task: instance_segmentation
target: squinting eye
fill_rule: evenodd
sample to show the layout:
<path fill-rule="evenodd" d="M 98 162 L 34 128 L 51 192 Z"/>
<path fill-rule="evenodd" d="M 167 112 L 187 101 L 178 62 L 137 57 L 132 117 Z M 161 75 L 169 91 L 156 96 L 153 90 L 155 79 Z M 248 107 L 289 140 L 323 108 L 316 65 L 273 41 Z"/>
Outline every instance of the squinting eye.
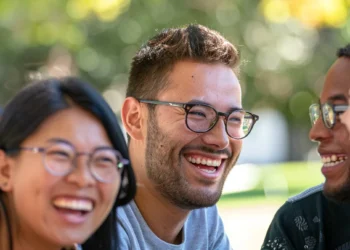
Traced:
<path fill-rule="evenodd" d="M 117 161 L 113 158 L 107 157 L 97 157 L 99 158 L 95 158 L 94 161 L 94 162 L 105 163 L 114 163 Z"/>
<path fill-rule="evenodd" d="M 206 115 L 206 114 L 202 112 L 198 111 L 193 111 L 189 112 L 189 115 L 196 116 L 204 117 L 205 119 Z"/>
<path fill-rule="evenodd" d="M 229 120 L 230 123 L 241 123 L 242 121 L 242 119 L 235 117 L 231 117 Z"/>
<path fill-rule="evenodd" d="M 61 160 L 65 160 L 70 158 L 70 156 L 69 152 L 68 152 L 61 150 L 51 150 L 47 152 L 47 154 L 49 157 L 53 157 L 53 158 Z"/>
<path fill-rule="evenodd" d="M 244 114 L 243 114 L 239 112 L 235 112 L 231 114 L 228 118 L 228 122 L 233 123 L 241 123 L 243 122 L 245 117 Z"/>

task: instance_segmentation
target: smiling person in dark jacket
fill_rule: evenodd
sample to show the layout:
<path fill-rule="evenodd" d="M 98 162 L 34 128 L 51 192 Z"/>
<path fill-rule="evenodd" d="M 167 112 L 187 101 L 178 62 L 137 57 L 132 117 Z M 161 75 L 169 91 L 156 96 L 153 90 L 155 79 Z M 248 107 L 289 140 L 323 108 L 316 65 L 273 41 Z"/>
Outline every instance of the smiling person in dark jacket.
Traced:
<path fill-rule="evenodd" d="M 350 145 L 349 132 L 344 124 L 340 120 L 342 113 L 348 109 L 348 93 L 350 86 L 350 45 L 338 50 L 338 58 L 327 73 L 319 102 L 310 106 L 309 110 L 312 126 L 309 136 L 311 140 L 318 143 L 318 151 L 323 163 L 321 170 L 325 178 L 325 182 L 289 199 L 277 212 L 268 230 L 265 240 L 261 249 L 266 250 L 272 249 L 299 250 L 303 249 L 314 250 L 350 250 Z"/>

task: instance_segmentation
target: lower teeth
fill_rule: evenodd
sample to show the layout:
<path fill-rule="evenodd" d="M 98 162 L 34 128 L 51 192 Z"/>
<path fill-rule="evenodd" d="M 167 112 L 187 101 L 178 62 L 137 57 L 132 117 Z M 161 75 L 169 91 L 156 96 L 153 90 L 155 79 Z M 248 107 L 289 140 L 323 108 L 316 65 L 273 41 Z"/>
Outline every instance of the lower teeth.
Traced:
<path fill-rule="evenodd" d="M 345 161 L 336 161 L 338 162 L 333 162 L 325 163 L 324 166 L 327 167 L 331 167 L 343 162 Z"/>
<path fill-rule="evenodd" d="M 205 172 L 208 173 L 212 173 L 216 172 L 216 169 L 211 170 L 205 169 L 198 167 L 199 170 L 200 168 L 200 170 Z"/>

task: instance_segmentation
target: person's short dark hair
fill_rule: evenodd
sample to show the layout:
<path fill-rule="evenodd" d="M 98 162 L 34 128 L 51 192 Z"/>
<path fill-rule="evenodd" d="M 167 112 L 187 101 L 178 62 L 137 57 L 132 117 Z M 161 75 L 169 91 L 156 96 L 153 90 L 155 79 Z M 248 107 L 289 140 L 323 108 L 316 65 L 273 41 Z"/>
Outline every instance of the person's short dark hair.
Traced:
<path fill-rule="evenodd" d="M 162 31 L 152 38 L 145 44 L 140 49 L 133 58 L 129 77 L 129 81 L 126 95 L 127 97 L 144 98 L 148 99 L 155 98 L 157 94 L 167 86 L 167 77 L 175 64 L 180 61 L 188 60 L 197 62 L 214 64 L 219 63 L 226 65 L 234 70 L 235 73 L 239 74 L 239 54 L 236 48 L 227 40 L 217 32 L 201 25 L 191 25 L 181 28 L 170 28 Z"/>
<path fill-rule="evenodd" d="M 350 58 L 350 44 L 346 45 L 345 47 L 338 49 L 337 54 L 338 57 L 346 57 Z"/>
<path fill-rule="evenodd" d="M 117 150 L 121 153 L 123 157 L 129 159 L 128 149 L 122 132 L 117 119 L 111 108 L 99 93 L 87 83 L 72 77 L 57 79 L 49 79 L 30 84 L 19 92 L 15 96 L 4 108 L 0 121 L 0 149 L 4 150 L 18 148 L 25 139 L 35 132 L 42 123 L 49 117 L 57 112 L 68 108 L 73 105 L 77 106 L 87 111 L 93 115 L 102 123 L 113 146 Z M 122 173 L 120 189 L 112 210 L 107 218 L 87 242 L 83 246 L 84 250 L 88 249 L 92 250 L 99 249 L 116 249 L 116 207 L 127 203 L 134 197 L 136 189 L 136 185 L 133 171 L 130 165 L 126 165 Z M 1 201 L 1 189 L 0 191 L 0 203 Z"/>

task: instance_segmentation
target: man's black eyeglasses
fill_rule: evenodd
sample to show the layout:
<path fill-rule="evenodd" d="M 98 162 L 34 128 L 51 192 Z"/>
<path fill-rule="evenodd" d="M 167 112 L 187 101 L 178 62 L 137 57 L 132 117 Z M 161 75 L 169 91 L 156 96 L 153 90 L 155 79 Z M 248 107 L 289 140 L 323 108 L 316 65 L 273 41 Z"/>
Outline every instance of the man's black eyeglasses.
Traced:
<path fill-rule="evenodd" d="M 336 122 L 336 117 L 347 110 L 349 106 L 346 104 L 331 104 L 327 102 L 327 103 L 322 104 L 322 105 L 318 103 L 312 104 L 309 108 L 309 114 L 312 125 L 314 125 L 319 117 L 322 115 L 322 119 L 325 127 L 329 129 L 331 129 L 335 126 Z"/>
<path fill-rule="evenodd" d="M 170 102 L 151 100 L 139 99 L 140 102 L 149 104 L 158 105 L 165 105 L 175 107 L 183 108 L 186 113 L 185 122 L 188 129 L 194 132 L 199 133 L 204 133 L 209 131 L 215 126 L 218 121 L 220 116 L 223 116 L 225 119 L 225 126 L 227 134 L 231 137 L 235 139 L 242 139 L 248 136 L 252 129 L 255 123 L 259 118 L 259 116 L 241 109 L 236 109 L 231 112 L 227 113 L 220 112 L 213 108 L 212 106 L 205 104 L 188 103 Z"/>

